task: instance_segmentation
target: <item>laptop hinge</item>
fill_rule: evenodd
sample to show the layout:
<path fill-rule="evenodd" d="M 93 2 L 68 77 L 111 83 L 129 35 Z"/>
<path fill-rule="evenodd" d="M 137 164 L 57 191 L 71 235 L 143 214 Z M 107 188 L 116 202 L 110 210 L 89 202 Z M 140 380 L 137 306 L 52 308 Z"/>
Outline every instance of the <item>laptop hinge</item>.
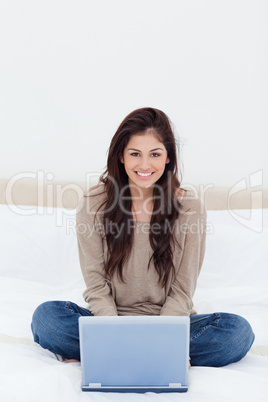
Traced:
<path fill-rule="evenodd" d="M 169 387 L 176 388 L 181 388 L 181 383 L 169 383 Z"/>
<path fill-rule="evenodd" d="M 100 388 L 101 387 L 101 383 L 89 383 L 89 385 L 88 386 L 92 388 Z"/>

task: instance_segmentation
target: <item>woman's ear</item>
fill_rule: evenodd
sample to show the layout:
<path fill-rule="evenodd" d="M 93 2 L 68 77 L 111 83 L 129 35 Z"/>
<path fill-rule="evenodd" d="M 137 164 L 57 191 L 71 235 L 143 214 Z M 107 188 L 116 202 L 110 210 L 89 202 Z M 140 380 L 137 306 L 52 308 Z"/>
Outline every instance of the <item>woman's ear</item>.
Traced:
<path fill-rule="evenodd" d="M 123 156 L 119 156 L 121 157 L 119 158 L 122 164 L 123 162 L 124 164 L 124 160 Z"/>
<path fill-rule="evenodd" d="M 167 165 L 170 161 L 170 158 L 167 157 L 166 162 Z"/>

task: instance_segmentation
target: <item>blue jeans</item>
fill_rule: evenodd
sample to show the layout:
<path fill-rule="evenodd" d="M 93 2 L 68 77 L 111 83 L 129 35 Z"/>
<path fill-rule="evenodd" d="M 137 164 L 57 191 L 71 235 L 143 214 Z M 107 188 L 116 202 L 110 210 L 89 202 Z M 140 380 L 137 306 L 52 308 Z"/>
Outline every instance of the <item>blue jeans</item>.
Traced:
<path fill-rule="evenodd" d="M 226 313 L 216 313 L 210 314 L 194 315 L 190 316 L 190 354 L 192 366 L 205 366 L 218 367 L 227 365 L 240 360 L 246 355 L 254 341 L 255 336 L 249 323 L 242 317 L 237 315 Z M 49 301 L 40 305 L 34 312 L 31 326 L 35 342 L 40 344 L 44 348 L 67 359 L 80 359 L 78 320 L 79 316 L 92 316 L 90 311 L 71 302 L 59 301 Z"/>

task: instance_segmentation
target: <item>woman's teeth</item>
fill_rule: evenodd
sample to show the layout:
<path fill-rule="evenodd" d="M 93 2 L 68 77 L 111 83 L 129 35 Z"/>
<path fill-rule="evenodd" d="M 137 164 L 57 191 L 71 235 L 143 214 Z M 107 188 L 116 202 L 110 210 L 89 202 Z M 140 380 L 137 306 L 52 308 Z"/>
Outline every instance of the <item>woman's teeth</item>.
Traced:
<path fill-rule="evenodd" d="M 147 177 L 153 174 L 153 172 L 149 173 L 146 173 L 136 172 L 139 176 L 146 177 Z"/>

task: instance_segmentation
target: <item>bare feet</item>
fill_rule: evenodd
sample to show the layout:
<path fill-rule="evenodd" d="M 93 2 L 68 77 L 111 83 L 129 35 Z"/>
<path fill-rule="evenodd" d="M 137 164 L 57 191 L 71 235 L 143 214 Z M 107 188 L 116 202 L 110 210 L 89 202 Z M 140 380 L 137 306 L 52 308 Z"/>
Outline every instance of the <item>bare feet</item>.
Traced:
<path fill-rule="evenodd" d="M 68 360 L 63 360 L 63 363 L 72 363 L 81 362 L 79 360 L 73 359 L 66 359 Z"/>

